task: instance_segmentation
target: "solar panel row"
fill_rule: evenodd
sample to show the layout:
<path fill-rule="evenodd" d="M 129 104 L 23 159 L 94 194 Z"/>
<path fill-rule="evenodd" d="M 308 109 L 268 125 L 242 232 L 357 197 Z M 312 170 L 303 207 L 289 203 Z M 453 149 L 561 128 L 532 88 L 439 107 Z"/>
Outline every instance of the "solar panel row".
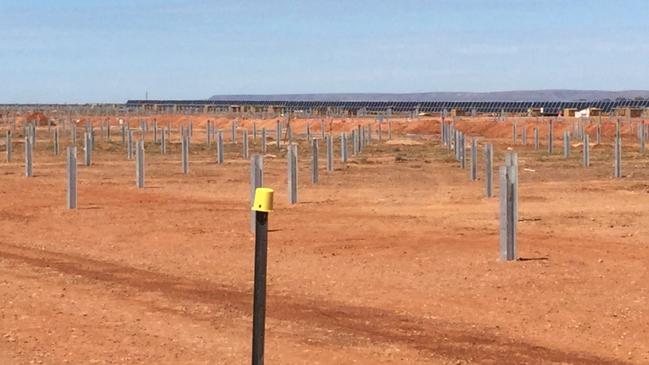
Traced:
<path fill-rule="evenodd" d="M 619 100 L 613 101 L 547 102 L 453 102 L 438 101 L 420 102 L 403 102 L 379 101 L 375 102 L 357 101 L 267 101 L 213 100 L 129 100 L 126 107 L 135 107 L 147 104 L 193 106 L 214 106 L 227 107 L 231 105 L 270 106 L 292 110 L 324 109 L 323 108 L 354 110 L 364 109 L 370 112 L 380 112 L 390 110 L 394 112 L 409 112 L 413 111 L 426 112 L 439 112 L 454 109 L 470 112 L 474 110 L 479 113 L 497 113 L 503 111 L 513 113 L 525 113 L 531 108 L 543 108 L 543 112 L 549 114 L 556 114 L 566 108 L 584 109 L 589 108 L 599 108 L 606 112 L 619 108 L 649 108 L 649 100 Z"/>

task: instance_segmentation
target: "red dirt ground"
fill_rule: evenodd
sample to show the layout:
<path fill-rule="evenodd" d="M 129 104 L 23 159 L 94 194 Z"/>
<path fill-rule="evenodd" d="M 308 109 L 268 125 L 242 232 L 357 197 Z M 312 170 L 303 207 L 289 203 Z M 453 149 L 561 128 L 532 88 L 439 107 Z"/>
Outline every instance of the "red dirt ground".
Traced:
<path fill-rule="evenodd" d="M 519 253 L 523 260 L 507 263 L 498 262 L 498 198 L 483 198 L 484 181 L 472 182 L 434 137 L 405 139 L 404 133 L 438 134 L 438 120 L 394 121 L 395 140 L 388 144 L 374 144 L 344 168 L 337 158 L 334 173 L 321 170 L 320 185 L 310 185 L 306 143 L 300 147 L 299 205 L 287 204 L 285 154 L 271 146 L 265 160 L 265 185 L 275 189 L 275 209 L 270 216 L 266 358 L 268 364 L 649 364 L 649 212 L 649 158 L 638 153 L 631 126 L 625 124 L 623 179 L 612 179 L 612 124 L 604 124 L 604 142 L 591 150 L 592 168 L 582 169 L 577 149 L 567 161 L 560 156 L 562 123 L 557 123 L 557 154 L 551 157 L 529 146 L 511 145 L 511 122 L 497 124 L 486 118 L 479 121 L 460 121 L 457 126 L 496 144 L 496 161 L 501 161 L 504 148 L 513 147 L 519 153 L 520 173 Z M 114 128 L 112 144 L 98 140 L 93 167 L 79 166 L 79 210 L 65 210 L 65 153 L 53 157 L 46 127 L 38 130 L 33 179 L 23 177 L 20 138 L 15 138 L 14 162 L 0 164 L 0 364 L 88 364 L 238 364 L 250 362 L 253 238 L 249 233 L 248 188 L 249 162 L 241 159 L 240 145 L 227 144 L 226 165 L 213 164 L 215 151 L 200 145 L 206 116 L 193 116 L 195 132 L 189 176 L 181 175 L 178 136 L 174 133 L 169 155 L 161 156 L 156 146 L 146 146 L 146 189 L 136 190 L 134 162 L 128 160 Z M 518 125 L 539 125 L 544 146 L 546 121 L 529 120 Z M 160 116 L 157 121 L 177 125 L 187 117 Z M 352 128 L 358 121 L 334 122 L 333 131 Z M 218 126 L 229 129 L 229 119 L 219 118 Z M 293 130 L 302 132 L 304 121 L 297 121 Z M 257 123 L 274 129 L 274 120 Z"/>

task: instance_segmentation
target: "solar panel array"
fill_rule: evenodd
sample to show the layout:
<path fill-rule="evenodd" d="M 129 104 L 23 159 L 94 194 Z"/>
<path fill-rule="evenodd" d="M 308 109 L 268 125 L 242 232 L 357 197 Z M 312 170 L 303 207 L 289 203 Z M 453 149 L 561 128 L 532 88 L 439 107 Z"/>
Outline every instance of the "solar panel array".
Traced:
<path fill-rule="evenodd" d="M 232 105 L 245 105 L 261 107 L 271 106 L 291 110 L 341 109 L 348 110 L 357 110 L 364 109 L 369 112 L 383 112 L 389 110 L 393 112 L 410 112 L 414 111 L 435 113 L 454 109 L 469 112 L 474 110 L 479 113 L 497 113 L 503 111 L 513 113 L 525 113 L 531 108 L 543 108 L 543 112 L 547 114 L 556 114 L 566 108 L 573 108 L 581 110 L 588 108 L 598 108 L 607 113 L 617 108 L 649 108 L 649 100 L 584 101 L 573 102 L 569 101 L 540 102 L 488 102 L 484 101 L 476 102 L 431 101 L 425 102 L 375 101 L 270 101 L 213 100 L 129 100 L 126 107 L 138 107 L 146 104 L 153 105 L 173 105 L 197 107 L 209 106 L 222 107 L 228 107 Z"/>

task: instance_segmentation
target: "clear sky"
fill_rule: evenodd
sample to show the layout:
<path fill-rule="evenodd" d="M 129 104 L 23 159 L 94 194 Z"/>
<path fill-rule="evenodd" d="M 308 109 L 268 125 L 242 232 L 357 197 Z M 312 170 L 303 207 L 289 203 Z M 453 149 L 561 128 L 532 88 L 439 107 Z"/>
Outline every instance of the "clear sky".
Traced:
<path fill-rule="evenodd" d="M 0 0 L 0 103 L 27 102 L 118 102 L 136 98 L 143 99 L 147 90 L 151 99 L 203 99 L 215 94 L 361 92 L 489 91 L 562 88 L 619 90 L 628 89 L 649 89 L 649 0 L 372 0 L 268 1 L 146 0 Z"/>

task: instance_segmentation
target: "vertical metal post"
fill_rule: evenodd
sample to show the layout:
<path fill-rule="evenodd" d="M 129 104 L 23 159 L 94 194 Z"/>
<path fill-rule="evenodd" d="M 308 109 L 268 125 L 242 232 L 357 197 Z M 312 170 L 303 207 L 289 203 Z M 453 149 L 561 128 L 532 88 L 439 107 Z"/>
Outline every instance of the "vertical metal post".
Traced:
<path fill-rule="evenodd" d="M 71 146 L 67 148 L 67 195 L 66 193 L 67 207 L 69 209 L 73 209 L 77 208 L 77 164 L 76 160 L 77 152 L 77 147 Z"/>
<path fill-rule="evenodd" d="M 582 162 L 584 167 L 589 167 L 590 165 L 590 157 L 589 152 L 590 154 L 589 140 L 589 136 L 588 134 L 584 134 L 583 143 L 583 162 Z"/>
<path fill-rule="evenodd" d="M 218 130 L 217 135 L 217 152 L 216 150 L 217 156 L 217 164 L 223 164 L 224 162 L 224 151 L 223 132 Z"/>
<path fill-rule="evenodd" d="M 144 141 L 138 141 L 136 145 L 136 188 L 144 188 L 145 171 L 144 160 L 145 155 L 144 146 Z"/>
<path fill-rule="evenodd" d="M 206 128 L 207 128 L 206 137 L 206 144 L 208 148 L 211 146 L 212 128 L 212 122 L 208 120 Z"/>
<path fill-rule="evenodd" d="M 127 159 L 130 160 L 133 158 L 133 131 L 129 130 L 127 133 L 128 140 L 127 141 Z"/>
<path fill-rule="evenodd" d="M 553 130 L 553 121 L 551 120 L 548 125 L 548 154 L 551 155 L 553 154 L 553 141 L 554 137 Z"/>
<path fill-rule="evenodd" d="M 645 150 L 645 125 L 643 120 L 639 125 L 639 137 L 640 153 L 644 154 Z"/>
<path fill-rule="evenodd" d="M 491 198 L 493 195 L 493 144 L 485 144 L 485 171 L 486 193 L 486 197 Z"/>
<path fill-rule="evenodd" d="M 167 151 L 166 152 L 167 146 L 167 136 L 168 130 L 167 130 L 164 128 L 162 128 L 160 138 L 160 150 L 162 155 L 165 155 Z"/>
<path fill-rule="evenodd" d="M 333 172 L 334 170 L 334 156 L 333 139 L 332 135 L 327 135 L 325 138 L 326 147 L 327 155 L 327 171 L 329 172 Z"/>
<path fill-rule="evenodd" d="M 252 135 L 253 133 L 252 140 L 253 144 L 256 144 L 257 138 L 257 129 L 256 122 L 253 121 L 252 130 Z"/>
<path fill-rule="evenodd" d="M 318 182 L 318 152 L 319 148 L 318 147 L 318 140 L 314 138 L 314 139 L 311 140 L 311 150 L 312 154 L 311 169 L 311 178 L 312 184 L 317 184 Z"/>
<path fill-rule="evenodd" d="M 539 129 L 535 127 L 533 130 L 534 148 L 534 150 L 538 150 L 539 148 Z"/>
<path fill-rule="evenodd" d="M 253 317 L 252 356 L 252 365 L 264 365 L 264 344 L 265 330 L 266 284 L 267 262 L 267 245 L 268 223 L 268 212 L 255 211 L 255 255 L 254 278 Z"/>
<path fill-rule="evenodd" d="M 251 159 L 250 182 L 250 206 L 253 207 L 254 198 L 256 189 L 263 186 L 263 155 L 254 154 Z M 250 228 L 252 233 L 256 232 L 255 231 L 255 214 L 254 210 L 251 214 L 251 224 Z"/>
<path fill-rule="evenodd" d="M 7 162 L 11 162 L 12 158 L 13 145 L 12 144 L 12 132 L 11 130 L 7 130 L 6 135 L 6 156 Z"/>
<path fill-rule="evenodd" d="M 152 123 L 153 137 L 153 143 L 156 144 L 158 143 L 158 134 L 157 121 L 155 118 Z"/>
<path fill-rule="evenodd" d="M 59 130 L 58 126 L 56 127 L 55 127 L 53 135 L 53 152 L 55 156 L 58 156 L 59 154 Z"/>
<path fill-rule="evenodd" d="M 84 135 L 84 165 L 89 167 L 92 163 L 92 152 L 90 132 L 86 132 Z"/>
<path fill-rule="evenodd" d="M 242 133 L 242 155 L 245 160 L 248 160 L 249 158 L 249 150 L 248 137 L 248 133 L 247 129 L 244 129 Z"/>
<path fill-rule="evenodd" d="M 182 136 L 182 142 L 181 147 L 182 151 L 181 154 L 182 154 L 181 158 L 182 170 L 184 175 L 188 175 L 189 173 L 189 159 L 190 141 L 189 130 L 185 130 L 185 131 Z"/>
<path fill-rule="evenodd" d="M 526 145 L 527 143 L 527 128 L 525 127 L 523 127 L 521 131 L 521 139 L 522 145 Z"/>
<path fill-rule="evenodd" d="M 517 211 L 518 207 L 517 200 L 517 158 L 515 153 L 510 153 L 505 166 L 500 167 L 500 251 L 500 259 L 503 261 L 517 260 L 516 244 L 517 234 Z"/>
<path fill-rule="evenodd" d="M 517 143 L 517 125 L 515 121 L 513 121 L 512 124 L 512 141 L 514 145 Z"/>
<path fill-rule="evenodd" d="M 564 159 L 568 159 L 570 154 L 570 134 L 568 131 L 564 131 L 563 136 L 563 149 Z"/>
<path fill-rule="evenodd" d="M 460 153 L 460 167 L 463 169 L 467 168 L 466 167 L 466 160 L 465 141 L 465 137 L 464 133 L 460 133 L 460 149 L 459 147 Z"/>
<path fill-rule="evenodd" d="M 123 124 L 121 126 L 121 144 L 124 145 L 126 141 L 126 126 L 127 125 Z"/>
<path fill-rule="evenodd" d="M 475 137 L 473 137 L 471 141 L 471 156 L 470 175 L 471 181 L 476 181 L 477 179 L 477 154 L 478 156 L 477 149 L 477 141 Z"/>
<path fill-rule="evenodd" d="M 341 162 L 346 163 L 348 158 L 347 153 L 348 153 L 347 146 L 347 136 L 343 131 L 340 136 L 340 140 L 341 148 L 340 146 L 341 152 L 340 150 L 341 156 Z"/>
<path fill-rule="evenodd" d="M 598 122 L 598 124 L 596 130 L 596 143 L 598 146 L 601 142 L 601 122 Z"/>
<path fill-rule="evenodd" d="M 288 123 L 286 129 L 286 134 L 287 140 L 289 144 L 292 143 L 293 139 L 292 128 L 290 124 L 291 123 Z"/>
<path fill-rule="evenodd" d="M 77 142 L 76 139 L 76 124 L 73 122 L 72 121 L 71 128 L 71 145 L 75 146 Z"/>
<path fill-rule="evenodd" d="M 288 196 L 290 204 L 296 204 L 298 199 L 297 193 L 298 175 L 297 162 L 298 164 L 297 155 L 297 145 L 290 143 L 287 155 L 288 163 Z"/>
<path fill-rule="evenodd" d="M 237 126 L 236 124 L 236 120 L 231 122 L 231 141 L 234 145 L 235 144 L 237 143 L 236 138 L 236 130 Z"/>
<path fill-rule="evenodd" d="M 32 177 L 33 175 L 33 170 L 32 151 L 33 153 L 32 146 L 31 136 L 26 136 L 25 139 L 24 147 L 25 161 L 25 176 L 28 177 Z"/>
<path fill-rule="evenodd" d="M 388 140 L 392 140 L 392 123 L 390 119 L 387 120 L 388 128 Z"/>
<path fill-rule="evenodd" d="M 264 154 L 268 153 L 267 152 L 267 133 L 266 128 L 262 128 L 261 139 L 261 152 Z"/>
<path fill-rule="evenodd" d="M 276 125 L 276 145 L 278 150 L 280 149 L 281 135 L 282 131 L 281 130 L 281 124 L 279 120 L 277 120 Z"/>
<path fill-rule="evenodd" d="M 622 152 L 621 129 L 621 122 L 618 120 L 616 124 L 615 138 L 614 153 L 614 178 L 622 178 L 622 166 L 621 156 Z"/>

